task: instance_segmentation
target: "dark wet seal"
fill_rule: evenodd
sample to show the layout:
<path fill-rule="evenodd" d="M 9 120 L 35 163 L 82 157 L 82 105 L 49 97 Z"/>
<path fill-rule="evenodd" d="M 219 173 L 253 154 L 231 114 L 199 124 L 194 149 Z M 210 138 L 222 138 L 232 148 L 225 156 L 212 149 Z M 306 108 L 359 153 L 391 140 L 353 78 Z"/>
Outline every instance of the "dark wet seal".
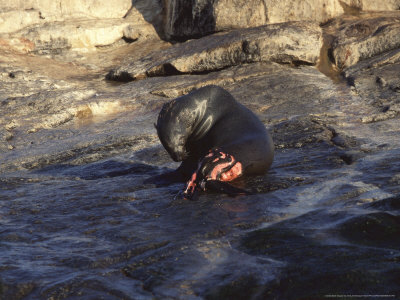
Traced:
<path fill-rule="evenodd" d="M 183 162 L 176 171 L 158 177 L 158 181 L 187 181 L 187 186 L 183 192 L 186 199 L 195 199 L 200 191 L 212 190 L 225 193 L 229 195 L 248 194 L 245 190 L 236 188 L 227 183 L 241 176 L 257 175 L 265 173 L 273 162 L 274 148 L 272 140 L 264 125 L 253 112 L 235 100 L 233 96 L 223 89 L 219 87 L 211 85 L 199 89 L 166 103 L 160 111 L 157 122 L 155 126 L 161 142 L 173 160 Z"/>

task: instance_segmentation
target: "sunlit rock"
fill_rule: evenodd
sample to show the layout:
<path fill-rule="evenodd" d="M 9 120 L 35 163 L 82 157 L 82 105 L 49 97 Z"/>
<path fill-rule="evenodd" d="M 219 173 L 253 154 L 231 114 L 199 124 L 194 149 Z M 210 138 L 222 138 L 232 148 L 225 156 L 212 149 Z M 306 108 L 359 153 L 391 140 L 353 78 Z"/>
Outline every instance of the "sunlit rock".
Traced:
<path fill-rule="evenodd" d="M 347 17 L 333 21 L 331 26 L 339 30 L 334 34 L 335 38 L 332 47 L 332 54 L 335 62 L 339 69 L 352 66 L 361 61 L 380 54 L 400 47 L 400 12 L 390 12 L 392 13 L 363 14 L 359 17 Z"/>
<path fill-rule="evenodd" d="M 0 0 L 0 8 L 0 33 L 14 32 L 32 24 L 81 18 L 97 19 L 120 18 L 124 17 L 132 5 L 131 0 L 118 0 L 110 2 L 91 0 L 87 1 L 83 0 L 59 0 L 55 1 L 47 0 L 34 0 L 22 1 Z"/>
<path fill-rule="evenodd" d="M 220 0 L 216 1 L 202 0 L 191 1 L 177 0 L 169 0 L 165 2 L 165 22 L 164 29 L 166 36 L 172 39 L 183 40 L 193 37 L 197 37 L 223 30 L 235 28 L 244 28 L 257 26 L 266 24 L 267 20 L 265 4 L 261 0 L 241 1 L 232 1 Z"/>
<path fill-rule="evenodd" d="M 324 22 L 343 13 L 343 9 L 339 0 L 288 0 L 282 1 L 268 0 L 264 0 L 267 7 L 267 18 L 269 23 L 274 23 L 290 21 L 307 20 L 320 22 Z"/>
<path fill-rule="evenodd" d="M 75 20 L 63 22 L 51 23 L 47 23 L 43 25 L 31 28 L 18 32 L 19 35 L 30 41 L 35 45 L 33 51 L 39 53 L 54 52 L 58 52 L 66 49 L 79 50 L 83 51 L 92 50 L 96 47 L 110 45 L 121 39 L 124 35 L 124 29 L 130 24 L 126 21 L 115 19 L 106 19 L 104 20 Z"/>
<path fill-rule="evenodd" d="M 367 0 L 340 0 L 341 4 L 345 6 L 345 8 L 351 8 L 366 11 L 386 11 L 399 10 L 400 8 L 400 1 L 398 0 L 387 0 L 383 1 Z"/>
<path fill-rule="evenodd" d="M 225 33 L 215 34 L 201 39 L 188 41 L 160 52 L 153 53 L 137 61 L 127 62 L 120 67 L 111 71 L 108 75 L 109 79 L 128 81 L 148 77 L 170 75 L 182 73 L 190 73 L 209 72 L 244 63 L 263 61 L 272 61 L 291 64 L 313 64 L 317 62 L 322 44 L 322 32 L 318 24 L 311 22 L 296 22 L 292 23 L 273 24 L 254 28 L 236 30 Z"/>

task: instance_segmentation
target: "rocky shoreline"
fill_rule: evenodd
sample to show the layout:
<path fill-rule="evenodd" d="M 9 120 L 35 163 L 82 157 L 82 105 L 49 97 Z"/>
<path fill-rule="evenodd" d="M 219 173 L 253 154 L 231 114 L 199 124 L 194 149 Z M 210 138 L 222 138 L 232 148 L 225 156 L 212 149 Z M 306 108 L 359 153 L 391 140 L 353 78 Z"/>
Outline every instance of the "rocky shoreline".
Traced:
<path fill-rule="evenodd" d="M 165 298 L 178 299 L 242 299 L 316 299 L 333 294 L 371 294 L 400 295 L 398 285 L 400 164 L 400 2 L 396 0 L 378 2 L 365 0 L 263 1 L 186 1 L 180 0 L 118 1 L 109 6 L 92 1 L 62 1 L 31 0 L 17 6 L 13 1 L 4 1 L 0 13 L 3 23 L 0 27 L 0 199 L 3 230 L 0 234 L 3 250 L 0 277 L 0 295 L 6 299 L 38 298 L 61 299 L 72 297 L 108 297 L 112 299 L 139 299 Z M 276 149 L 276 158 L 269 174 L 240 182 L 256 194 L 239 199 L 214 194 L 202 196 L 199 202 L 185 202 L 174 197 L 182 186 L 159 186 L 144 183 L 146 178 L 176 166 L 160 145 L 153 124 L 163 103 L 208 84 L 222 86 L 259 116 L 272 133 Z M 321 281 L 319 288 L 309 284 Z"/>

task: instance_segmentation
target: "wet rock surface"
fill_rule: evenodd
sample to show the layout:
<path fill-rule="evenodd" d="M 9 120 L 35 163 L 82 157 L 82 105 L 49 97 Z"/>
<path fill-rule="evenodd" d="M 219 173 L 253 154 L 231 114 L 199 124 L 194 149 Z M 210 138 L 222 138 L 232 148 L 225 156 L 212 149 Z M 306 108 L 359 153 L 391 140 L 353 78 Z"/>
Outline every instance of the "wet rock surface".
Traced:
<path fill-rule="evenodd" d="M 136 2 L 131 11 L 117 21 L 126 25 L 111 46 L 90 47 L 87 53 L 54 40 L 39 50 L 33 38 L 22 40 L 19 34 L 4 36 L 0 48 L 0 164 L 0 294 L 2 299 L 155 299 L 319 299 L 337 295 L 399 295 L 399 197 L 400 191 L 399 48 L 378 45 L 396 28 L 397 12 L 343 16 L 325 24 L 301 21 L 228 31 L 174 45 L 156 38 L 162 26 L 160 2 Z M 241 179 L 233 184 L 251 191 L 252 195 L 232 197 L 214 193 L 202 194 L 198 201 L 185 201 L 180 196 L 184 183 L 166 185 L 146 180 L 177 167 L 160 144 L 153 124 L 163 103 L 208 84 L 222 86 L 259 116 L 273 136 L 276 152 L 272 169 L 263 176 Z M 351 65 L 342 64 L 331 55 L 340 44 L 362 48 L 366 39 L 373 44 L 371 55 L 356 59 Z M 362 35 L 359 31 L 347 40 L 342 35 L 356 24 L 377 23 L 385 29 Z M 155 26 L 149 36 L 141 24 Z M 355 1 L 361 6 L 373 5 L 368 1 Z M 36 28 L 57 28 L 43 23 Z M 343 1 L 355 7 L 354 1 Z M 108 20 L 110 29 L 115 22 Z"/>

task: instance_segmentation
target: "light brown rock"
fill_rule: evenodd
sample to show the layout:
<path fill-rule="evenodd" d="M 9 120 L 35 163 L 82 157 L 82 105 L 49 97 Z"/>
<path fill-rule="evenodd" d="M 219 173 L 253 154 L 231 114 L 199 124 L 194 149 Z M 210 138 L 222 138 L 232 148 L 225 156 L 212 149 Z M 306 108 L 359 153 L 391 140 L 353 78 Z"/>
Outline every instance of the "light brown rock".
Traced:
<path fill-rule="evenodd" d="M 333 22 L 331 26 L 338 30 L 334 34 L 335 38 L 332 47 L 332 54 L 336 65 L 340 69 L 352 66 L 361 61 L 380 54 L 400 47 L 400 12 L 368 14 L 362 14 L 362 16 L 341 18 Z"/>
<path fill-rule="evenodd" d="M 39 11 L 35 10 L 26 10 L 22 11 L 12 10 L 10 11 L 0 12 L 0 33 L 4 33 L 13 32 L 17 31 L 25 27 L 41 22 L 40 15 Z"/>
<path fill-rule="evenodd" d="M 216 2 L 215 1 L 214 12 L 216 27 L 217 31 L 225 30 L 235 28 L 245 28 L 263 25 L 267 23 L 266 13 L 266 9 L 265 4 L 261 1 L 254 0 L 250 1 L 242 1 L 220 0 Z"/>
<path fill-rule="evenodd" d="M 78 18 L 95 19 L 104 19 L 121 18 L 125 16 L 132 5 L 131 0 L 102 1 L 92 0 L 58 0 L 54 1 L 48 0 L 32 0 L 22 1 L 0 0 L 0 33 L 7 33 L 17 31 L 27 26 L 46 22 L 61 21 Z"/>
<path fill-rule="evenodd" d="M 276 23 L 289 21 L 310 20 L 320 22 L 324 22 L 331 18 L 341 15 L 344 12 L 339 0 L 287 0 L 283 1 L 269 0 L 265 0 L 267 11 L 267 18 L 269 23 Z"/>
<path fill-rule="evenodd" d="M 197 0 L 193 2 L 181 0 L 167 0 L 165 3 L 165 33 L 168 38 L 178 40 L 183 40 L 233 28 L 245 28 L 258 26 L 267 24 L 291 21 L 308 20 L 322 22 L 339 15 L 343 13 L 343 9 L 338 0 L 288 0 L 284 1 L 268 0 L 257 0 L 245 1 L 237 0 L 233 1 L 223 0 L 212 1 L 208 0 Z"/>
<path fill-rule="evenodd" d="M 236 0 L 196 0 L 192 1 L 180 0 L 165 0 L 164 21 L 164 30 L 167 38 L 180 41 L 234 28 L 245 28 L 281 22 L 306 20 L 320 22 L 325 22 L 332 18 L 338 17 L 344 13 L 356 13 L 364 10 L 391 11 L 400 9 L 400 0 L 375 1 L 371 0 L 286 0 L 279 1 L 275 0 L 252 0 L 248 1 Z"/>
<path fill-rule="evenodd" d="M 125 18 L 130 20 L 132 16 L 139 12 L 141 16 L 147 23 L 152 25 L 157 32 L 158 35 L 164 37 L 163 26 L 163 1 L 157 0 L 132 0 L 132 9 L 128 13 Z"/>
<path fill-rule="evenodd" d="M 167 0 L 165 3 L 165 23 L 164 28 L 165 34 L 168 38 L 179 40 L 202 36 L 219 31 L 235 28 L 245 28 L 258 26 L 266 24 L 266 8 L 264 2 L 261 0 L 242 1 L 238 0 L 233 1 L 223 0 L 212 1 L 206 0 L 197 0 L 193 2 L 181 0 Z"/>
<path fill-rule="evenodd" d="M 209 72 L 244 63 L 263 61 L 272 61 L 293 64 L 315 64 L 318 59 L 322 42 L 322 32 L 318 24 L 311 22 L 294 22 L 292 23 L 274 24 L 253 28 L 236 30 L 225 33 L 216 34 L 174 46 L 163 51 L 151 54 L 139 60 L 128 62 L 124 65 L 110 72 L 107 78 L 118 80 L 132 80 L 155 76 L 159 76 L 183 73 L 192 73 Z"/>
<path fill-rule="evenodd" d="M 56 52 L 66 49 L 85 51 L 94 50 L 96 47 L 109 45 L 121 39 L 124 34 L 124 30 L 130 23 L 119 19 L 106 19 L 104 20 L 74 20 L 62 22 L 48 23 L 21 31 L 15 36 L 20 36 L 30 41 L 34 44 L 33 52 L 41 53 Z"/>
<path fill-rule="evenodd" d="M 133 41 L 139 39 L 158 38 L 158 35 L 153 26 L 146 21 L 138 11 L 131 9 L 136 12 L 128 19 L 104 19 L 100 20 L 88 19 L 76 19 L 59 22 L 52 22 L 34 25 L 14 33 L 10 34 L 6 34 L 0 37 L 0 44 L 6 45 L 10 48 L 24 52 L 33 52 L 41 54 L 56 53 L 69 49 L 82 52 L 95 50 L 98 47 L 107 46 L 115 43 L 124 38 L 128 41 Z"/>
<path fill-rule="evenodd" d="M 153 18 L 148 15 L 146 10 L 144 15 L 138 8 L 132 7 L 129 12 L 125 18 L 126 21 L 129 22 L 129 26 L 125 27 L 124 32 L 124 37 L 131 40 L 135 40 L 141 38 L 154 38 L 158 37 L 155 27 L 150 22 L 155 22 Z"/>
<path fill-rule="evenodd" d="M 365 11 L 386 11 L 399 10 L 400 8 L 400 0 L 386 0 L 382 1 L 368 0 L 341 0 L 340 2 L 344 5 L 350 7 Z"/>

